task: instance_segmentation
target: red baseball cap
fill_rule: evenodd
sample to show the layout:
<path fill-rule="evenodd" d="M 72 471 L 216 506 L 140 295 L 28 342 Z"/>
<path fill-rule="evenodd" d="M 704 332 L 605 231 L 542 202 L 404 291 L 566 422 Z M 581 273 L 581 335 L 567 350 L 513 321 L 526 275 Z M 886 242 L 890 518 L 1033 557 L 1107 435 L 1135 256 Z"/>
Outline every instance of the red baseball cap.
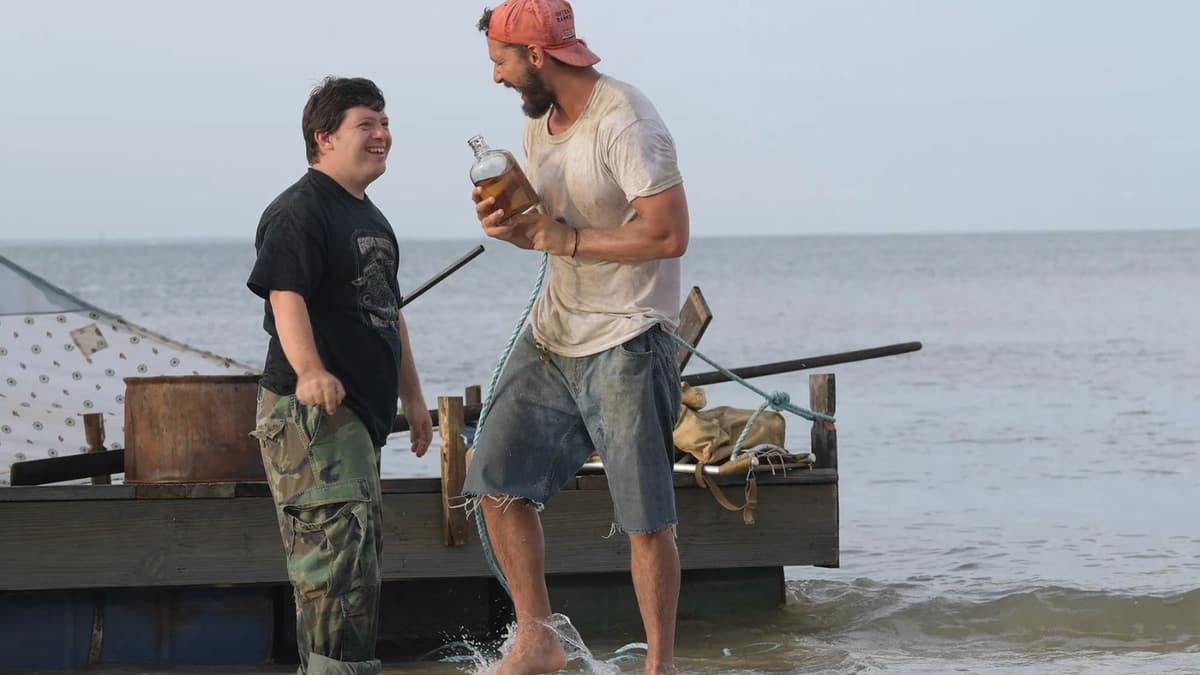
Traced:
<path fill-rule="evenodd" d="M 555 58 L 573 66 L 586 67 L 598 63 L 601 59 L 588 48 L 584 41 L 576 37 L 574 15 L 571 5 L 565 0 L 507 0 L 493 9 L 487 32 L 489 38 L 509 44 L 539 46 Z"/>

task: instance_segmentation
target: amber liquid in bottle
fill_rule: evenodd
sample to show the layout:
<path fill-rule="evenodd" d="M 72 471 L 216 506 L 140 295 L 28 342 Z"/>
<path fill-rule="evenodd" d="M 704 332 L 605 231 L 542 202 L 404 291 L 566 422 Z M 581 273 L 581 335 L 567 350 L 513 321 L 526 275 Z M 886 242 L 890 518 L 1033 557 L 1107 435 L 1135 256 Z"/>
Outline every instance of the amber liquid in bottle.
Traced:
<path fill-rule="evenodd" d="M 473 184 L 482 189 L 482 199 L 495 198 L 495 208 L 503 210 L 504 214 L 501 223 L 513 216 L 527 212 L 540 204 L 540 199 L 512 154 L 503 149 L 490 149 L 481 136 L 476 136 L 467 141 L 475 154 L 475 161 L 470 170 L 470 177 Z"/>

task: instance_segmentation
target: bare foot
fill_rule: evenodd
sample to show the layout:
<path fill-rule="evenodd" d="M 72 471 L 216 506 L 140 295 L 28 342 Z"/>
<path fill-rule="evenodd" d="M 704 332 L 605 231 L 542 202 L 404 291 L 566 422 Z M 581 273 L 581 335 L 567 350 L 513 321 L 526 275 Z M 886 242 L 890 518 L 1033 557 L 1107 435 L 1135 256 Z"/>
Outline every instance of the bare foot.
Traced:
<path fill-rule="evenodd" d="M 535 623 L 533 627 L 527 628 L 519 625 L 517 638 L 510 652 L 501 660 L 497 675 L 531 675 L 556 672 L 567 664 L 567 655 L 562 645 L 552 631 L 539 623 Z"/>

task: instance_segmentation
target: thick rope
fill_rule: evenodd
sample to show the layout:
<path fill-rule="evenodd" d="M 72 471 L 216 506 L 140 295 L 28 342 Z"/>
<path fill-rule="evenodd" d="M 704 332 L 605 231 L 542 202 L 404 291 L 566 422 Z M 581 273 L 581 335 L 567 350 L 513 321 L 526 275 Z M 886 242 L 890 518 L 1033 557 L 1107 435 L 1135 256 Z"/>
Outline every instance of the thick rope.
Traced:
<path fill-rule="evenodd" d="M 548 267 L 549 255 L 547 252 L 543 257 L 535 282 L 533 289 L 521 315 L 514 327 L 506 346 L 493 371 L 476 426 L 474 445 L 477 445 L 479 436 L 482 431 L 488 413 L 490 409 L 494 391 L 500 376 L 519 338 L 536 300 L 540 293 Z"/>
<path fill-rule="evenodd" d="M 549 253 L 544 253 L 532 291 L 525 306 L 493 371 L 477 422 L 472 445 L 477 448 L 492 401 L 499 378 L 518 340 L 532 310 L 534 304 L 541 291 L 548 267 Z M 510 597 L 511 593 L 508 583 L 496 559 L 490 542 L 480 503 L 475 510 L 475 518 L 478 534 L 486 560 L 493 574 Z"/>
<path fill-rule="evenodd" d="M 695 355 L 715 368 L 731 380 L 740 384 L 763 397 L 764 401 L 755 411 L 748 420 L 736 441 L 730 457 L 730 462 L 741 454 L 743 445 L 758 418 L 767 407 L 780 411 L 790 412 L 811 421 L 836 421 L 833 417 L 822 413 L 818 413 L 792 404 L 788 393 L 776 391 L 766 392 L 754 386 L 741 377 L 712 360 L 678 335 L 671 333 L 672 338 Z"/>
<path fill-rule="evenodd" d="M 791 403 L 789 395 L 785 392 L 765 392 L 751 384 L 741 377 L 712 360 L 682 338 L 672 333 L 671 336 L 681 345 L 698 357 L 711 365 L 731 380 L 743 385 L 748 389 L 762 396 L 769 405 L 776 410 L 790 412 L 811 421 L 821 420 L 831 422 L 836 421 L 833 417 L 797 406 Z"/>

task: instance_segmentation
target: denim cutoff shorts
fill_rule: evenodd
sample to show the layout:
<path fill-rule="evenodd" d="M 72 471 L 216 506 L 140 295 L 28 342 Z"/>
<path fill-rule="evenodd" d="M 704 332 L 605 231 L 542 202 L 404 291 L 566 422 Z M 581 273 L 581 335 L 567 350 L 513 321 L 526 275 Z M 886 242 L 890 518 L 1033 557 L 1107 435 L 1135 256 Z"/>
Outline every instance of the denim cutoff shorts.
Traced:
<path fill-rule="evenodd" d="M 466 476 L 464 495 L 470 498 L 486 496 L 525 499 L 540 508 L 567 483 L 594 452 L 598 452 L 605 468 L 614 510 L 613 526 L 630 533 L 652 533 L 677 523 L 672 472 L 674 461 L 673 429 L 679 412 L 681 393 L 673 339 L 657 324 L 636 337 L 598 354 L 582 357 L 567 357 L 554 354 L 537 343 L 528 327 L 517 342 L 498 383 Z"/>

